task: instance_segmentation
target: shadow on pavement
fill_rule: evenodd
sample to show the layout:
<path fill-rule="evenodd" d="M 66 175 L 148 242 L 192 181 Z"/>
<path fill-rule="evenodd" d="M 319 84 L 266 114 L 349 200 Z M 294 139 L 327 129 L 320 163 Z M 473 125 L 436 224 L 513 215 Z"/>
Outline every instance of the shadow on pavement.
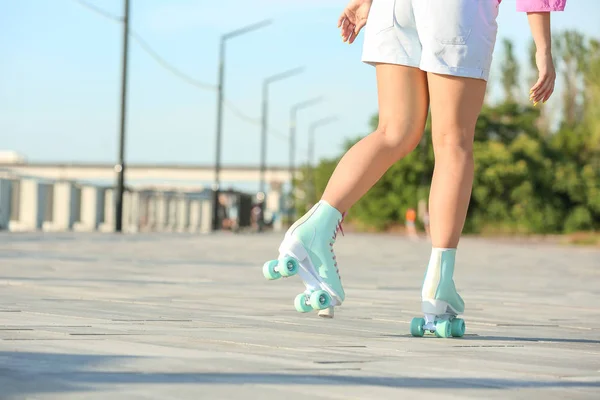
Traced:
<path fill-rule="evenodd" d="M 600 388 L 600 381 L 533 380 L 529 379 L 522 380 L 468 377 L 439 378 L 375 376 L 327 373 L 321 369 L 313 374 L 254 372 L 159 372 L 123 371 L 117 372 L 101 370 L 101 367 L 110 365 L 110 369 L 123 369 L 119 362 L 126 360 L 129 368 L 132 359 L 139 359 L 143 357 L 15 352 L 0 352 L 0 385 L 4 396 L 9 396 L 39 393 L 55 393 L 75 391 L 100 391 L 115 384 L 152 385 L 162 384 L 221 385 L 245 385 L 249 384 L 272 385 L 308 385 L 365 386 L 395 388 L 480 389 L 555 388 Z M 365 374 L 361 371 L 356 374 Z"/>
<path fill-rule="evenodd" d="M 454 340 L 458 342 L 465 341 L 487 341 L 510 342 L 558 343 L 567 343 L 590 344 L 600 344 L 600 340 L 572 338 L 553 338 L 531 337 L 494 336 L 481 336 L 474 334 L 466 334 L 464 337 L 460 338 L 439 339 L 432 335 L 427 335 L 422 339 L 449 340 Z M 380 335 L 384 337 L 412 338 L 412 335 L 408 334 L 399 334 L 397 335 L 391 334 Z"/>
<path fill-rule="evenodd" d="M 573 338 L 553 338 L 531 337 L 528 338 L 524 337 L 513 337 L 491 336 L 466 335 L 461 340 L 488 341 L 512 341 L 535 342 L 562 343 L 570 343 L 593 344 L 600 344 L 600 340 L 587 339 Z"/>

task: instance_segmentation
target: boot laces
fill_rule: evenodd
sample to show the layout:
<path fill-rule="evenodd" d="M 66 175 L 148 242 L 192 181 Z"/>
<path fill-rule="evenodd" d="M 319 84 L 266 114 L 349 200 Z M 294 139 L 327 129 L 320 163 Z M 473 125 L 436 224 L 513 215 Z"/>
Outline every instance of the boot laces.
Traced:
<path fill-rule="evenodd" d="M 336 272 L 341 281 L 341 276 L 339 272 L 338 263 L 337 265 L 336 257 L 334 253 L 333 246 L 337 238 L 337 232 L 341 232 L 342 236 L 344 236 L 344 232 L 343 230 L 342 223 L 346 215 L 346 212 L 344 212 L 341 218 L 336 225 L 330 244 L 331 249 L 330 249 L 334 261 L 334 265 L 336 269 Z"/>

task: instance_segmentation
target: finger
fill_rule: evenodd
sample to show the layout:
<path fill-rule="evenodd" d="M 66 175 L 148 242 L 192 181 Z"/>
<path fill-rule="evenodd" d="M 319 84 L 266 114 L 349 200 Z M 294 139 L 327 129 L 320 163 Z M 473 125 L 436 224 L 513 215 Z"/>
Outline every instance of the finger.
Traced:
<path fill-rule="evenodd" d="M 545 97 L 543 101 L 544 103 L 550 98 L 554 91 L 556 82 L 556 76 L 554 73 L 551 78 L 551 81 Z"/>
<path fill-rule="evenodd" d="M 546 82 L 547 74 L 543 73 L 545 74 L 540 74 L 538 79 L 537 81 L 530 90 L 530 97 L 532 97 L 537 93 L 538 93 L 545 83 Z"/>
<path fill-rule="evenodd" d="M 341 31 L 341 35 L 343 36 L 344 26 L 347 22 L 346 14 L 345 13 L 345 9 L 340 16 L 338 20 L 338 29 L 339 27 Z"/>
<path fill-rule="evenodd" d="M 354 26 L 354 25 L 350 20 L 345 28 L 345 32 L 344 37 L 345 35 L 346 40 L 349 40 L 353 32 Z"/>
<path fill-rule="evenodd" d="M 550 87 L 552 83 L 552 79 L 545 78 L 542 84 L 538 89 L 538 90 L 534 92 L 532 99 L 535 107 L 538 103 L 543 100 L 543 99 Z"/>
<path fill-rule="evenodd" d="M 542 87 L 540 88 L 536 94 L 535 100 L 535 104 L 538 104 L 539 102 L 543 102 L 546 96 L 546 95 L 550 89 L 551 85 L 551 80 L 546 80 L 546 81 Z"/>
<path fill-rule="evenodd" d="M 354 41 L 356 37 L 353 30 L 348 31 L 350 32 L 348 38 L 347 42 L 348 44 L 352 44 Z"/>
<path fill-rule="evenodd" d="M 348 37 L 351 30 L 351 25 L 352 25 L 349 19 L 347 18 L 345 18 L 343 24 L 342 22 L 341 31 L 341 35 L 344 41 L 346 41 Z"/>
<path fill-rule="evenodd" d="M 358 21 L 355 26 L 353 32 L 354 33 L 352 42 L 354 42 L 358 36 L 363 27 L 366 25 L 366 19 L 362 19 Z"/>
<path fill-rule="evenodd" d="M 539 88 L 543 83 L 543 79 L 541 76 L 538 80 L 530 90 L 530 99 L 532 98 Z"/>
<path fill-rule="evenodd" d="M 354 29 L 354 25 L 351 24 L 348 28 L 347 31 L 346 36 L 345 34 L 346 41 L 349 41 L 355 39 Z"/>
<path fill-rule="evenodd" d="M 546 93 L 542 101 L 544 102 L 542 103 L 546 103 L 549 99 L 553 93 L 554 91 L 555 84 L 553 81 L 550 87 Z"/>
<path fill-rule="evenodd" d="M 544 99 L 547 94 L 550 90 L 554 81 L 551 77 L 547 77 L 543 86 L 539 91 L 538 96 L 538 101 L 544 101 Z"/>
<path fill-rule="evenodd" d="M 534 104 L 538 102 L 540 98 L 540 93 L 542 93 L 544 88 L 547 84 L 547 80 L 545 76 L 542 76 L 534 86 L 530 92 L 530 99 Z"/>
<path fill-rule="evenodd" d="M 339 28 L 341 27 L 343 23 L 346 18 L 345 9 L 341 14 L 338 20 L 338 22 L 337 27 Z"/>
<path fill-rule="evenodd" d="M 358 31 L 355 25 L 353 25 L 351 32 L 351 34 L 352 36 L 350 41 L 348 42 L 351 44 L 355 41 L 358 35 Z"/>

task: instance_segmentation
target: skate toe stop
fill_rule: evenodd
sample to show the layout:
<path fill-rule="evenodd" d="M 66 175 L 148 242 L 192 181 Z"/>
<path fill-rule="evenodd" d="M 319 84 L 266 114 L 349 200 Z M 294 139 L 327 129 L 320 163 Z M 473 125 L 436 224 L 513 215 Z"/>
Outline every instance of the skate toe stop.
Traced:
<path fill-rule="evenodd" d="M 318 316 L 324 318 L 333 318 L 334 316 L 334 307 L 328 307 L 318 312 Z"/>

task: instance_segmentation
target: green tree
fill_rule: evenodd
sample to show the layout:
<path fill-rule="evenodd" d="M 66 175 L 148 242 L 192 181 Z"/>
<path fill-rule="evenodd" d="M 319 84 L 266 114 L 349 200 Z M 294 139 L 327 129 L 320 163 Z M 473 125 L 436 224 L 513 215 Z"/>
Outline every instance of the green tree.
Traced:
<path fill-rule="evenodd" d="M 581 79 L 581 74 L 584 69 L 586 53 L 586 48 L 584 38 L 579 32 L 573 31 L 566 31 L 555 36 L 553 40 L 556 55 L 560 61 L 557 64 L 559 71 L 562 71 L 562 77 L 565 88 L 563 92 L 564 122 L 567 126 L 574 126 L 581 121 L 582 113 L 579 84 Z"/>
<path fill-rule="evenodd" d="M 515 92 L 519 87 L 519 65 L 514 55 L 514 47 L 512 42 L 508 39 L 503 39 L 504 54 L 504 58 L 501 69 L 501 79 L 505 101 L 510 102 L 514 102 L 515 98 Z"/>
<path fill-rule="evenodd" d="M 577 32 L 565 32 L 555 36 L 557 63 L 565 89 L 555 97 L 562 103 L 562 114 L 555 115 L 559 128 L 555 131 L 548 129 L 549 124 L 540 124 L 540 114 L 545 107 L 533 107 L 530 103 L 515 101 L 519 67 L 510 42 L 505 42 L 506 63 L 502 71 L 502 83 L 505 93 L 505 102 L 493 105 L 484 105 L 476 126 L 474 150 L 475 164 L 474 185 L 464 232 L 474 233 L 496 232 L 511 233 L 557 233 L 600 229 L 600 41 L 586 39 Z M 417 206 L 419 200 L 427 198 L 434 164 L 434 155 L 430 144 L 431 128 L 429 119 L 421 145 L 413 152 L 393 166 L 351 210 L 348 220 L 365 229 L 383 230 L 395 224 L 403 224 L 406 210 Z M 303 181 L 298 184 L 310 196 L 297 203 L 303 212 L 320 197 L 339 159 L 322 160 L 317 167 L 305 170 Z M 531 69 L 530 83 L 538 79 L 535 64 L 535 47 L 529 47 L 529 62 Z M 377 127 L 378 120 L 376 115 L 371 118 L 372 131 Z M 345 150 L 358 141 L 353 139 L 346 144 Z"/>

